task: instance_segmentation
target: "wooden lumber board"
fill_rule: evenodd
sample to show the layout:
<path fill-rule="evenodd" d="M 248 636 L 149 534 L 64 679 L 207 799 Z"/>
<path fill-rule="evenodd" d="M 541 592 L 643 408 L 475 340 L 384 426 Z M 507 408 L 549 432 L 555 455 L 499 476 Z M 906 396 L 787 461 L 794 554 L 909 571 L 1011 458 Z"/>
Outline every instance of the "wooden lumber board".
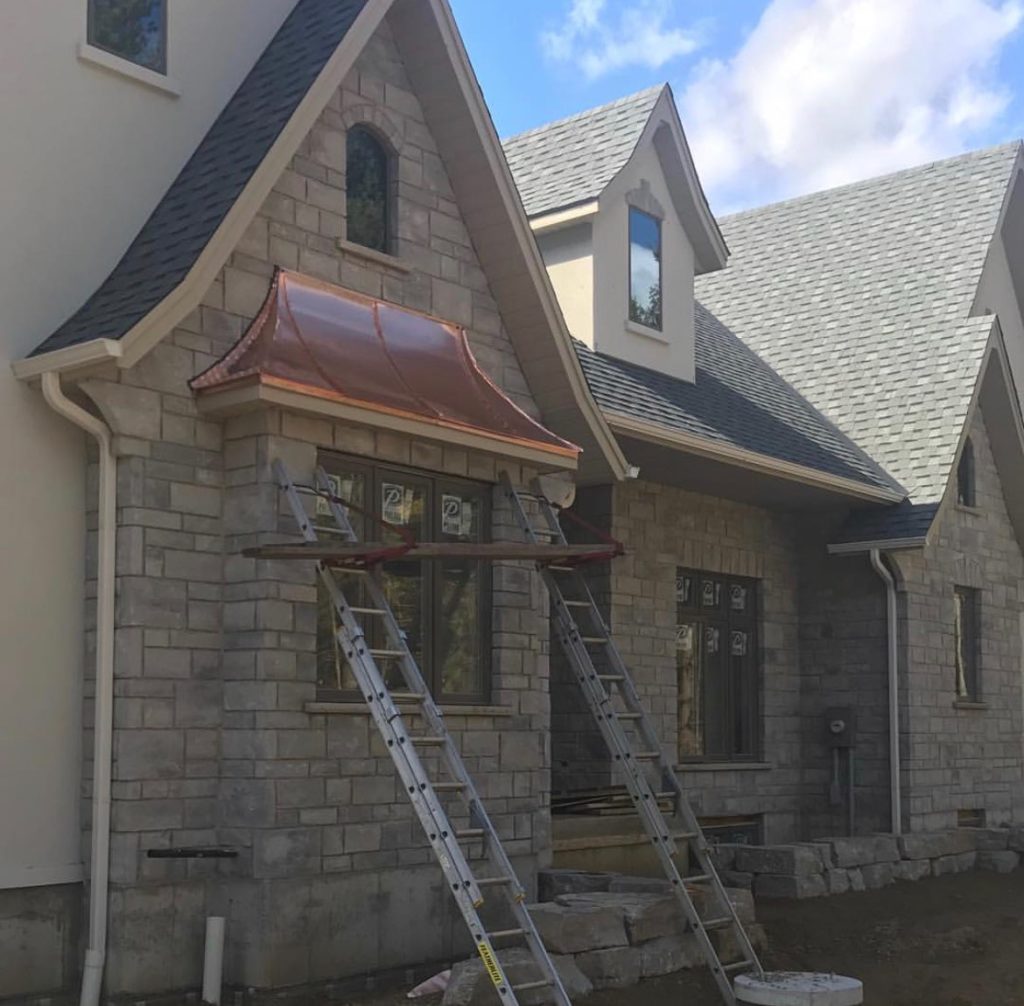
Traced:
<path fill-rule="evenodd" d="M 489 560 L 526 560 L 539 561 L 578 560 L 609 555 L 610 547 L 590 545 L 549 545 L 525 543 L 418 542 L 407 551 L 400 553 L 397 558 L 405 559 L 438 560 L 453 558 Z M 355 543 L 339 542 L 291 543 L 256 546 L 244 549 L 242 555 L 251 558 L 277 560 L 300 559 L 353 564 L 368 555 L 376 555 L 399 547 L 394 543 L 364 542 Z"/>

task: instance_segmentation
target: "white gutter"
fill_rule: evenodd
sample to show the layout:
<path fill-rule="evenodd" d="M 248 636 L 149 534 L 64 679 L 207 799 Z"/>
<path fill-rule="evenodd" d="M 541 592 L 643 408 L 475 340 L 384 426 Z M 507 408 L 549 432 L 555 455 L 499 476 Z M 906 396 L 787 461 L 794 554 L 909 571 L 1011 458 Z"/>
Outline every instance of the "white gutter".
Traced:
<path fill-rule="evenodd" d="M 41 374 L 42 392 L 47 403 L 58 413 L 96 439 L 99 450 L 97 625 L 94 744 L 89 921 L 89 929 L 80 1002 L 81 1006 L 98 1006 L 103 978 L 107 934 L 113 703 L 116 514 L 116 461 L 113 450 L 111 432 L 105 423 L 68 399 L 62 389 L 59 373 L 51 371 Z"/>
<path fill-rule="evenodd" d="M 900 768 L 900 740 L 898 674 L 898 618 L 896 586 L 893 576 L 882 560 L 880 551 L 876 548 L 870 550 L 871 564 L 885 585 L 887 598 L 887 619 L 889 716 L 890 780 L 891 808 L 891 830 L 894 835 L 900 835 L 902 818 Z"/>

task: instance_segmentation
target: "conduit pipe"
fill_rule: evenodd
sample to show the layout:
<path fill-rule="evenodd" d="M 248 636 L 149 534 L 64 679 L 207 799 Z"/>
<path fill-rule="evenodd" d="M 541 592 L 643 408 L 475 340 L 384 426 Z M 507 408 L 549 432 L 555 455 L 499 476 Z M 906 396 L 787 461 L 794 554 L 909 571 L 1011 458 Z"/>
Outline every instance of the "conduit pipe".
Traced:
<path fill-rule="evenodd" d="M 884 562 L 878 549 L 870 549 L 870 557 L 873 568 L 885 584 L 887 600 L 887 642 L 889 714 L 890 782 L 891 806 L 891 830 L 894 835 L 900 835 L 902 831 L 899 706 L 898 671 L 898 617 L 896 585 L 893 575 Z"/>
<path fill-rule="evenodd" d="M 89 926 L 80 1002 L 81 1006 L 98 1006 L 104 973 L 107 935 L 112 753 L 116 523 L 116 465 L 110 429 L 104 422 L 67 398 L 62 388 L 59 373 L 50 371 L 41 375 L 42 393 L 50 407 L 94 438 L 99 450 L 97 606 L 96 619 L 95 717 L 94 733 Z"/>

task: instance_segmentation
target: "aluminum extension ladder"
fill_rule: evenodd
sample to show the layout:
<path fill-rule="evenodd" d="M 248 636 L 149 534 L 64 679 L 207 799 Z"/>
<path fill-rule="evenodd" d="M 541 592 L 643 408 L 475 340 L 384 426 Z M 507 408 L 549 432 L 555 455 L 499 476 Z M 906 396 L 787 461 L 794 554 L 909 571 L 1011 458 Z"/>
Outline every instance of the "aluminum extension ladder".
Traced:
<path fill-rule="evenodd" d="M 571 1002 L 525 906 L 526 893 L 518 879 L 460 755 L 445 725 L 443 714 L 433 700 L 380 583 L 370 569 L 345 567 L 345 573 L 362 574 L 372 607 L 352 606 L 343 594 L 332 567 L 320 561 L 317 569 L 338 617 L 337 638 L 371 714 L 472 937 L 478 953 L 502 1003 L 518 1006 L 520 993 L 545 989 L 557 1006 L 571 1006 Z M 328 502 L 337 533 L 346 541 L 358 541 L 344 505 L 335 496 L 325 470 L 317 468 L 314 487 L 295 486 L 281 461 L 274 461 L 274 473 L 307 543 L 320 539 L 300 497 L 306 492 Z M 538 968 L 539 978 L 514 985 L 510 982 L 493 943 L 521 938 Z M 399 669 L 408 693 L 402 697 L 413 700 L 426 729 L 415 735 L 408 732 L 402 715 L 377 663 L 383 659 Z M 516 923 L 512 928 L 488 931 L 477 912 L 485 903 L 485 890 L 502 896 Z M 494 874 L 476 877 L 459 842 L 482 841 Z M 452 826 L 440 794 L 450 794 L 461 798 L 471 826 L 461 830 Z M 450 780 L 432 782 L 416 750 L 427 747 L 437 752 Z M 388 648 L 371 648 L 359 618 L 381 619 Z"/>
<path fill-rule="evenodd" d="M 631 677 L 584 577 L 576 564 L 537 564 L 553 601 L 556 634 L 590 710 L 619 771 L 678 902 L 697 939 L 725 1003 L 736 1004 L 731 977 L 743 973 L 764 974 L 759 959 L 727 895 L 709 854 L 709 847 L 670 761 L 666 758 Z M 535 479 L 529 492 L 517 490 L 504 475 L 503 484 L 518 523 L 531 544 L 568 544 L 558 513 Z M 741 960 L 723 965 L 711 937 L 711 932 L 728 930 L 734 936 Z M 659 797 L 672 796 L 686 831 L 674 837 L 659 805 Z M 697 865 L 697 875 L 681 875 L 676 858 L 679 852 L 675 837 L 681 837 Z M 702 917 L 686 886 L 704 887 L 717 917 Z M 535 504 L 543 524 L 537 525 L 530 516 L 529 504 Z M 659 773 L 657 786 L 653 785 L 648 773 L 652 769 Z M 574 611 L 590 624 L 583 632 Z M 600 654 L 602 671 L 595 664 L 593 654 Z M 630 734 L 635 738 L 639 749 L 634 749 Z"/>

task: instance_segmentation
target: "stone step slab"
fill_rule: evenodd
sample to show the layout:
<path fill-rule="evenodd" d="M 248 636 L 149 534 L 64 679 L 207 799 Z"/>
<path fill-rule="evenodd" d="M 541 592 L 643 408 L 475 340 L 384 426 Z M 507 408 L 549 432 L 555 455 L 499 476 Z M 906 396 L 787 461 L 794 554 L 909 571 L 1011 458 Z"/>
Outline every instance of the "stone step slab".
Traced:
<path fill-rule="evenodd" d="M 884 862 L 898 862 L 901 857 L 899 847 L 895 837 L 887 835 L 873 835 L 869 836 L 829 838 L 818 844 L 826 844 L 831 848 L 832 864 L 841 868 L 859 867 Z"/>
<path fill-rule="evenodd" d="M 641 944 L 637 948 L 640 954 L 640 969 L 642 978 L 654 978 L 697 967 L 705 962 L 695 934 L 687 933 L 681 937 L 673 936 L 664 937 Z"/>
<path fill-rule="evenodd" d="M 894 864 L 889 862 L 882 862 L 862 866 L 860 869 L 866 889 L 875 891 L 895 883 Z"/>
<path fill-rule="evenodd" d="M 824 875 L 816 874 L 795 876 L 789 875 L 759 874 L 754 879 L 754 895 L 759 898 L 774 899 L 805 899 L 823 896 L 828 892 Z"/>
<path fill-rule="evenodd" d="M 549 869 L 538 872 L 538 901 L 543 902 L 554 901 L 560 894 L 585 893 L 609 890 L 609 885 L 615 878 L 615 874 L 589 872 L 565 869 Z"/>
<path fill-rule="evenodd" d="M 629 987 L 638 983 L 642 973 L 641 961 L 643 952 L 637 947 L 625 947 L 597 950 L 578 955 L 575 959 L 576 965 L 596 989 Z"/>
<path fill-rule="evenodd" d="M 629 944 L 626 932 L 623 912 L 614 907 L 609 907 L 585 901 L 563 902 L 563 898 L 585 898 L 589 895 L 561 895 L 558 901 L 532 905 L 527 908 L 548 951 L 559 954 L 573 954 L 599 949 L 625 946 Z"/>
<path fill-rule="evenodd" d="M 958 829 L 949 831 L 913 833 L 901 836 L 898 841 L 901 856 L 905 859 L 937 859 L 943 857 L 971 852 L 975 850 L 975 838 L 970 829 Z"/>
<path fill-rule="evenodd" d="M 924 860 L 905 860 L 893 865 L 893 871 L 896 879 L 902 881 L 918 881 L 932 874 L 932 865 L 931 860 Z"/>
<path fill-rule="evenodd" d="M 686 925 L 682 910 L 674 897 L 645 893 L 629 893 L 596 892 L 588 894 L 561 895 L 555 903 L 571 908 L 581 905 L 591 905 L 616 913 L 623 922 L 629 944 L 639 944 L 661 937 L 682 935 Z"/>
<path fill-rule="evenodd" d="M 735 857 L 735 869 L 739 871 L 760 874 L 803 876 L 823 873 L 824 865 L 820 852 L 809 845 L 783 845 L 779 846 L 748 846 L 737 849 Z"/>
<path fill-rule="evenodd" d="M 455 964 L 441 1006 L 492 1006 L 499 999 L 479 957 Z M 577 965 L 572 956 L 553 956 L 552 960 L 571 1001 L 585 998 L 595 987 Z M 498 956 L 512 984 L 520 984 L 539 979 L 538 967 L 526 949 L 515 949 L 498 951 Z M 542 989 L 522 994 L 518 1000 L 525 1006 L 531 1006 L 550 1001 L 550 993 Z"/>
<path fill-rule="evenodd" d="M 977 853 L 976 869 L 995 872 L 1004 874 L 1012 872 L 1020 866 L 1020 854 L 1010 850 L 982 850 Z"/>

